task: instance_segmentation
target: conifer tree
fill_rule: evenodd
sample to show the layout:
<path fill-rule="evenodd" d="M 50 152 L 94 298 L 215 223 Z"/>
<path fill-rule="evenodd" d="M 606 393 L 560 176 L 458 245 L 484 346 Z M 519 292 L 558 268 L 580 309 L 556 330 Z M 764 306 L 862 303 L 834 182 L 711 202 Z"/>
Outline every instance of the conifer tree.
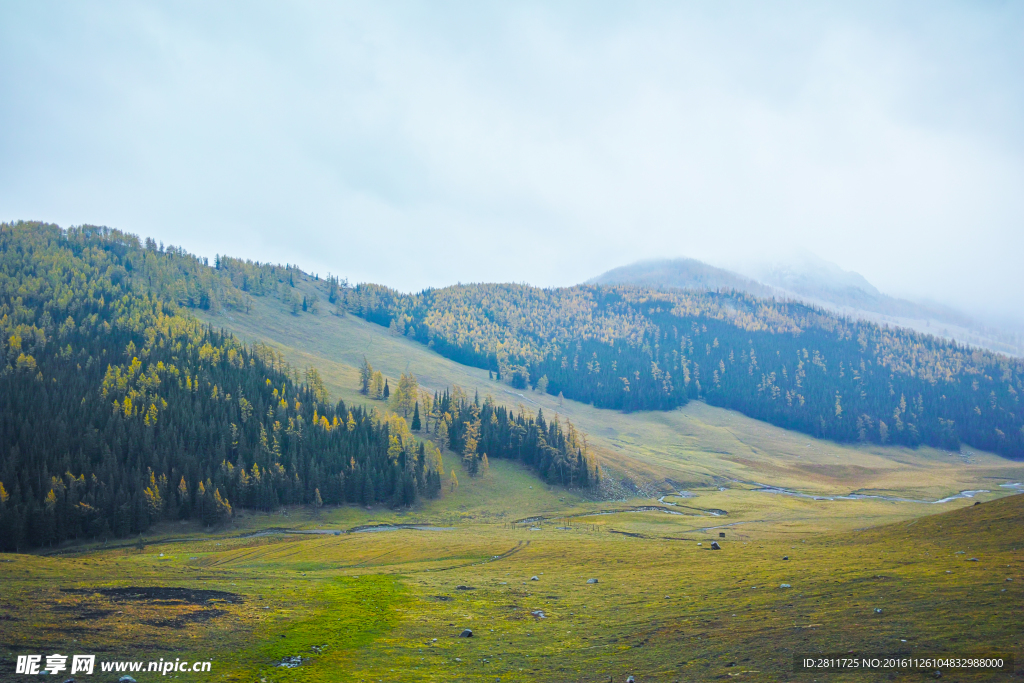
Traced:
<path fill-rule="evenodd" d="M 374 377 L 374 370 L 364 355 L 362 367 L 360 369 L 360 393 L 367 395 L 369 394 L 372 381 Z"/>
<path fill-rule="evenodd" d="M 376 492 L 372 477 L 370 472 L 366 472 L 363 481 L 362 502 L 364 506 L 370 507 L 376 502 Z"/>

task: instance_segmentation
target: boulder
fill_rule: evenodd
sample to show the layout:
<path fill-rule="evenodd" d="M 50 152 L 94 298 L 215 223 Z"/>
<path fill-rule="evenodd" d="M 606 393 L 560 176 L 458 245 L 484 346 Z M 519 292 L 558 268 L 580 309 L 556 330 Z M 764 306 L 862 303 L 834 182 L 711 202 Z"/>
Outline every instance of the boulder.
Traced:
<path fill-rule="evenodd" d="M 473 633 L 472 630 L 467 628 L 462 631 L 459 636 L 461 638 L 469 638 L 473 637 Z"/>
<path fill-rule="evenodd" d="M 586 583 L 589 584 L 595 584 L 599 583 L 598 579 L 596 578 L 589 578 Z"/>
<path fill-rule="evenodd" d="M 464 591 L 475 590 L 475 587 L 464 585 L 459 585 L 455 587 L 455 589 L 456 590 Z"/>
<path fill-rule="evenodd" d="M 787 556 L 783 556 L 782 560 L 787 561 L 789 560 L 788 554 Z"/>
<path fill-rule="evenodd" d="M 884 611 L 880 608 L 875 608 L 873 613 L 880 614 Z"/>
<path fill-rule="evenodd" d="M 713 541 L 711 544 L 711 549 L 714 550 L 721 550 L 720 546 L 717 541 Z"/>
<path fill-rule="evenodd" d="M 295 668 L 299 666 L 303 663 L 303 658 L 300 656 L 287 656 L 282 659 L 277 665 L 278 667 L 285 668 Z"/>
<path fill-rule="evenodd" d="M 537 576 L 532 576 L 530 580 L 533 581 L 539 581 L 539 577 Z"/>
<path fill-rule="evenodd" d="M 780 588 L 786 589 L 791 588 L 791 585 L 787 583 L 782 583 L 781 585 L 780 583 Z"/>
<path fill-rule="evenodd" d="M 118 679 L 118 683 L 137 683 L 135 679 L 130 676 L 126 675 L 124 676 L 123 676 Z"/>

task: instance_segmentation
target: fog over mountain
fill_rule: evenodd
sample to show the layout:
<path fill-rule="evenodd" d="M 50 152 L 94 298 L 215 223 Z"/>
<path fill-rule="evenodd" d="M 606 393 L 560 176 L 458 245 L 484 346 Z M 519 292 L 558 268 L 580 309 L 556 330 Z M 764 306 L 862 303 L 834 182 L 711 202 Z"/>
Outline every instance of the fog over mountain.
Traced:
<path fill-rule="evenodd" d="M 859 273 L 846 270 L 804 249 L 785 259 L 758 262 L 750 261 L 737 265 L 735 271 L 715 266 L 690 258 L 647 260 L 610 270 L 588 281 L 592 284 L 631 284 L 661 288 L 700 289 L 733 289 L 764 297 L 800 300 L 844 315 L 905 327 L 1012 355 L 1024 356 L 1024 336 L 1021 329 L 1009 324 L 997 324 L 980 320 L 952 307 L 934 303 L 910 301 L 884 294 Z"/>
<path fill-rule="evenodd" d="M 613 269 L 587 281 L 587 284 L 633 284 L 657 288 L 670 287 L 684 289 L 704 289 L 708 290 L 731 289 L 746 291 L 759 296 L 774 296 L 779 292 L 775 289 L 726 269 L 713 266 L 696 259 L 686 258 L 648 260 Z"/>

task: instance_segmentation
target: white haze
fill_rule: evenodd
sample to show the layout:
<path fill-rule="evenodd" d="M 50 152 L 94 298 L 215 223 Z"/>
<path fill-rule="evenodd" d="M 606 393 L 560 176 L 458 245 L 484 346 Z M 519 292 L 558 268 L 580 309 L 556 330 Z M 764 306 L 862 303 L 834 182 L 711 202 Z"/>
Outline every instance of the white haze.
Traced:
<path fill-rule="evenodd" d="M 74 3 L 4 2 L 0 15 L 0 218 L 108 225 L 178 244 L 201 254 L 227 253 L 411 290 L 461 281 L 525 281 L 540 285 L 567 285 L 643 257 L 688 256 L 721 263 L 778 258 L 802 248 L 859 273 L 888 294 L 943 301 L 979 314 L 1021 319 L 1019 293 L 1024 291 L 1024 5 L 1017 3 L 546 3 Z"/>

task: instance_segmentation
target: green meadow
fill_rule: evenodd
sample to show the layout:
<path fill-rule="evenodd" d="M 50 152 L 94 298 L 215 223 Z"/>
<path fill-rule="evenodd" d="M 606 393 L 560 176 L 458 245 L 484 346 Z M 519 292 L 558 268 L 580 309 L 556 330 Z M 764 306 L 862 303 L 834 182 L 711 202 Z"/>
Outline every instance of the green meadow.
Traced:
<path fill-rule="evenodd" d="M 346 508 L 314 514 L 298 509 L 272 515 L 246 515 L 226 529 L 164 528 L 144 546 L 66 548 L 49 554 L 5 556 L 0 564 L 5 657 L 28 652 L 89 652 L 107 659 L 200 659 L 214 662 L 211 674 L 177 674 L 183 680 L 272 681 L 609 681 L 683 681 L 740 678 L 747 680 L 805 680 L 791 665 L 795 653 L 1021 653 L 1020 610 L 1022 595 L 1024 497 L 1018 496 L 856 531 L 829 532 L 835 501 L 795 501 L 766 493 L 762 510 L 736 509 L 716 518 L 698 508 L 730 501 L 723 491 L 697 492 L 680 515 L 627 503 L 584 501 L 528 483 L 530 477 L 501 462 L 490 475 L 463 488 L 478 490 L 408 512 Z M 491 507 L 484 494 L 506 492 L 508 477 L 527 487 L 512 499 Z M 159 593 L 165 587 L 221 592 L 210 602 Z M 955 675 L 950 680 L 992 680 L 992 675 Z M 878 680 L 878 674 L 848 674 L 848 680 Z M 135 588 L 139 594 L 125 597 L 117 588 Z M 533 520 L 512 525 L 528 509 Z M 301 657 L 294 669 L 278 666 Z M 370 524 L 382 530 L 351 531 Z M 161 678 L 144 672 L 139 681 Z"/>

